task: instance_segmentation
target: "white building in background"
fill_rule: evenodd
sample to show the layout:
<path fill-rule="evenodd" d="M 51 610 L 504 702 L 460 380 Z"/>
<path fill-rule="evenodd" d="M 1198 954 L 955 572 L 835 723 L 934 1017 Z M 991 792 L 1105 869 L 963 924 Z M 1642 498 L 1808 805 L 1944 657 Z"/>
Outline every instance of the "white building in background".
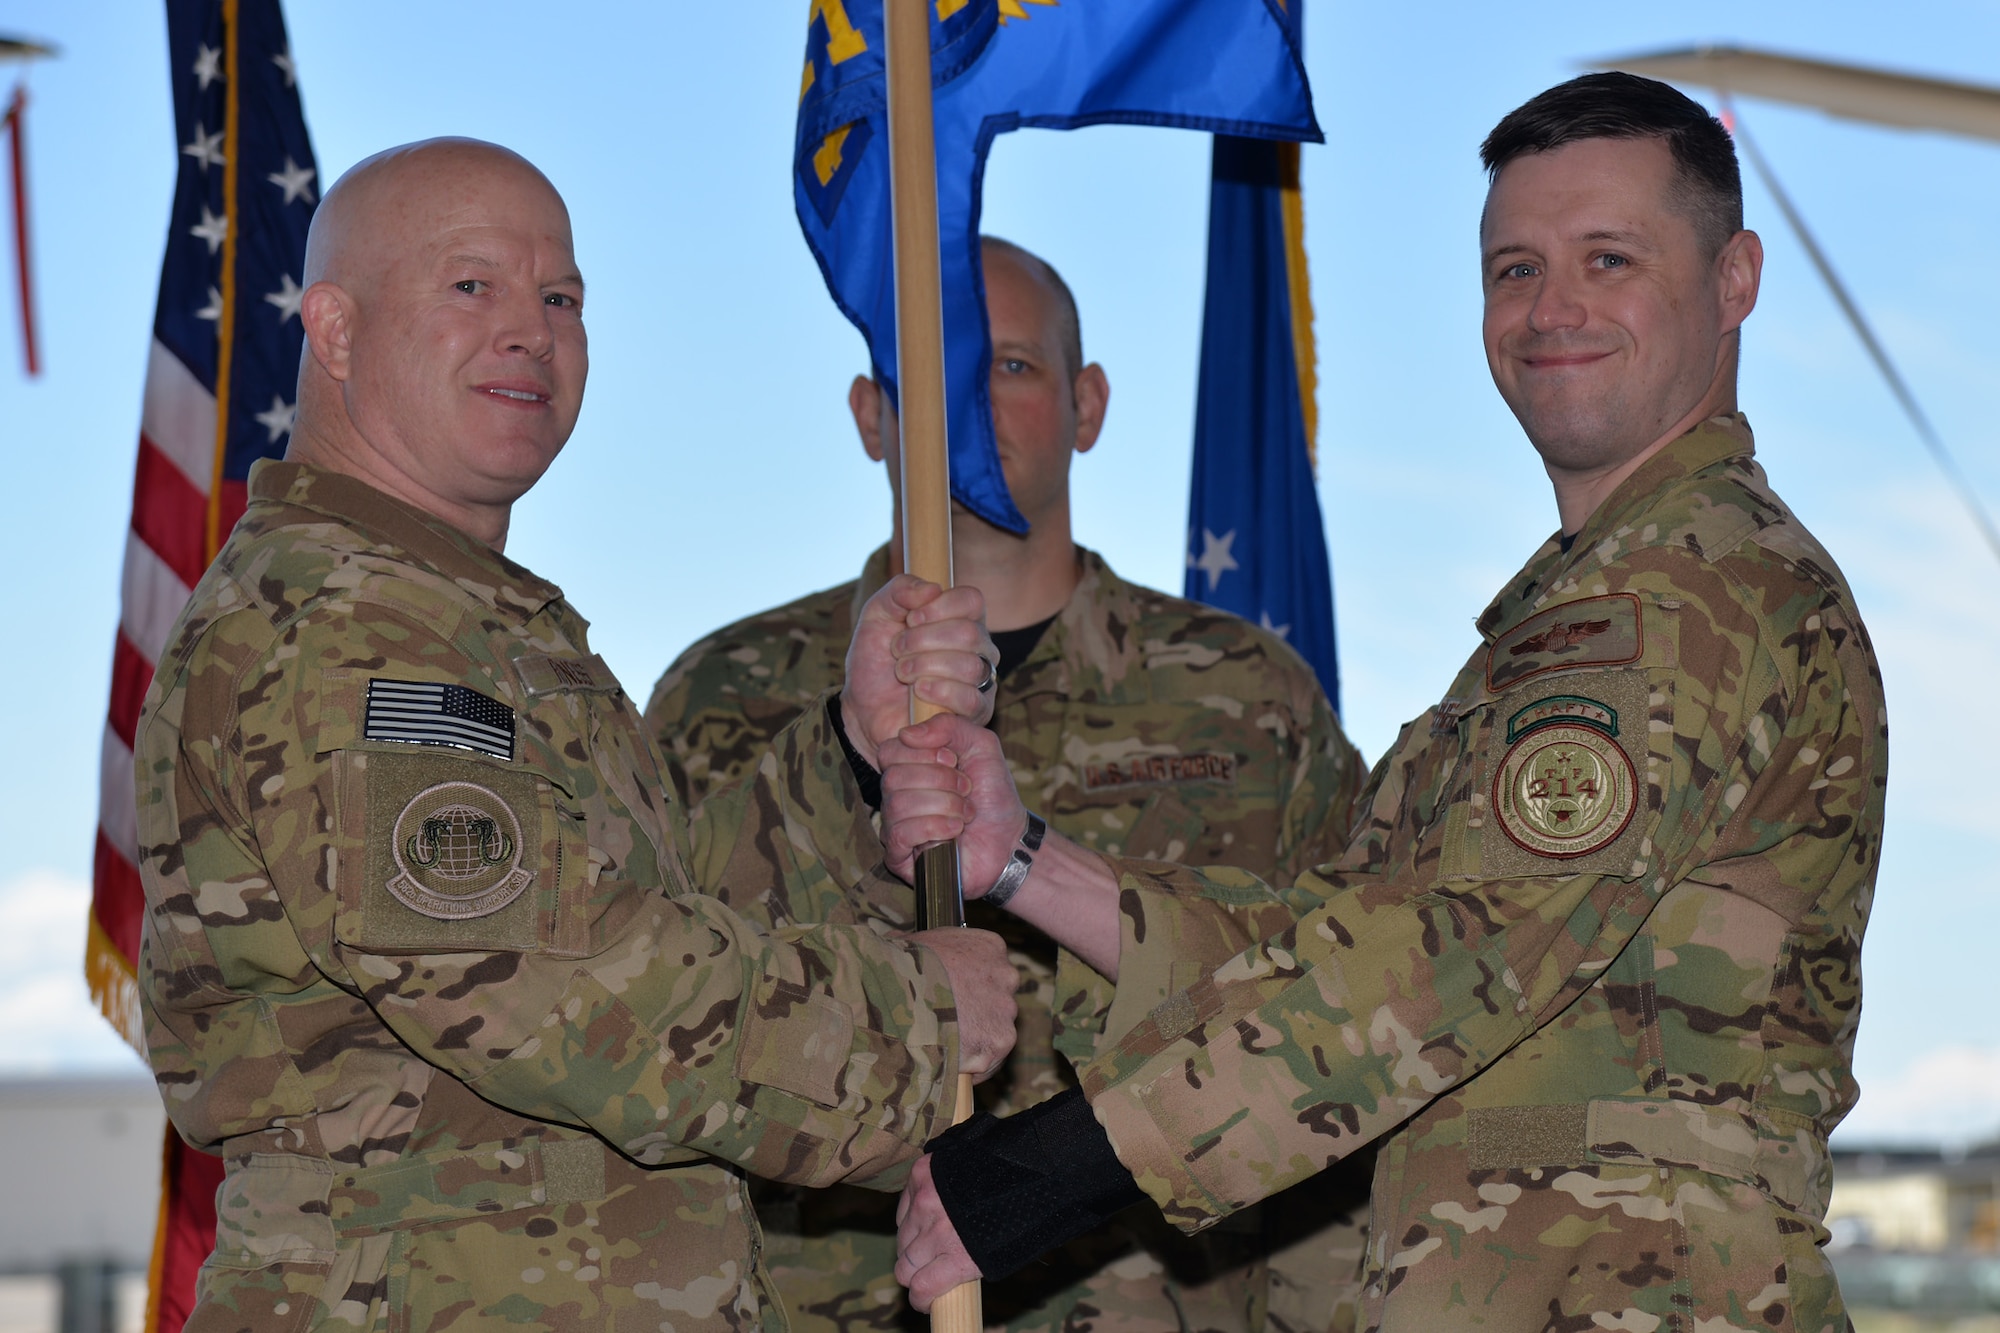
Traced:
<path fill-rule="evenodd" d="M 8 1144 L 9 1206 L 0 1209 L 0 1272 L 47 1271 L 74 1259 L 100 1259 L 143 1272 L 149 1262 L 157 1213 L 165 1116 L 157 1088 L 149 1077 L 0 1079 L 0 1143 Z"/>
<path fill-rule="evenodd" d="M 1982 1254 L 2000 1253 L 2000 1145 L 1985 1145 L 1964 1153 L 1947 1153 L 1936 1149 L 1840 1150 L 1834 1151 L 1834 1181 L 1825 1222 L 1837 1246 L 1858 1246 L 1876 1250 L 1923 1253 L 1949 1251 Z"/>
<path fill-rule="evenodd" d="M 1946 1177 L 1931 1162 L 1930 1169 L 1881 1169 L 1874 1175 L 1837 1174 L 1830 1199 L 1826 1224 L 1838 1243 L 1901 1251 L 1941 1251 L 1950 1247 L 1949 1194 Z"/>
<path fill-rule="evenodd" d="M 2000 1325 L 2000 1145 L 1984 1145 L 1959 1154 L 1932 1149 L 1833 1150 L 1834 1180 L 1828 1208 L 1829 1255 L 1859 1330 L 1990 1329 Z"/>
<path fill-rule="evenodd" d="M 0 1143 L 6 1143 L 9 1181 L 0 1210 L 0 1333 L 57 1333 L 62 1301 L 58 1271 L 112 1279 L 111 1330 L 137 1330 L 143 1321 L 146 1276 L 157 1215 L 165 1114 L 151 1078 L 129 1076 L 0 1079 Z"/>

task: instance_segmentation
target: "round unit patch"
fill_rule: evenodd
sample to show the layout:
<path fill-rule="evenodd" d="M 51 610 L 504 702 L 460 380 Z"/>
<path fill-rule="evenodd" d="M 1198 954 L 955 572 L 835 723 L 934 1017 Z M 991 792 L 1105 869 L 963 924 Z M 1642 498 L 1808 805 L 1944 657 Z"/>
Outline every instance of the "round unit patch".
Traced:
<path fill-rule="evenodd" d="M 535 878 L 521 866 L 522 840 L 519 823 L 509 804 L 491 790 L 473 783 L 448 782 L 435 785 L 413 797 L 398 817 L 393 832 L 392 853 L 399 872 L 385 886 L 405 907 L 438 920 L 461 920 L 489 915 L 509 905 Z"/>
<path fill-rule="evenodd" d="M 1636 773 L 1629 757 L 1616 741 L 1592 727 L 1559 725 L 1538 728 L 1514 743 L 1505 754 L 1495 783 L 1494 802 L 1500 826 L 1511 840 L 1530 853 L 1555 858 L 1579 857 L 1601 849 L 1616 840 L 1630 821 L 1636 801 Z"/>

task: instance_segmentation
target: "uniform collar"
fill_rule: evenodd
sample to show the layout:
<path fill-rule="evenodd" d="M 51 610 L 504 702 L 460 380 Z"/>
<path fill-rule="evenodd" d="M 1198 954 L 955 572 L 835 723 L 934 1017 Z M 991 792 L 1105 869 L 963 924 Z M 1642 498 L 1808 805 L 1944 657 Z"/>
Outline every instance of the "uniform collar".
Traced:
<path fill-rule="evenodd" d="M 1492 642 L 1522 616 L 1534 610 L 1539 592 L 1573 575 L 1595 559 L 1601 543 L 1657 504 L 1666 492 L 1691 477 L 1722 464 L 1754 456 L 1754 441 L 1747 418 L 1738 412 L 1711 417 L 1665 446 L 1615 489 L 1588 518 L 1567 552 L 1561 550 L 1560 533 L 1546 541 L 1478 618 L 1476 626 L 1484 639 Z"/>
<path fill-rule="evenodd" d="M 1078 544 L 1079 580 L 1071 596 L 1029 656 L 1011 673 L 1003 689 L 1013 698 L 1048 692 L 1067 699 L 1076 689 L 1075 665 L 1080 661 L 1115 661 L 1131 649 L 1130 637 L 1137 615 L 1133 586 L 1118 576 L 1100 554 Z"/>
<path fill-rule="evenodd" d="M 352 476 L 299 462 L 263 460 L 253 464 L 248 480 L 250 502 L 297 507 L 330 517 L 358 531 L 379 546 L 396 549 L 415 562 L 425 564 L 498 610 L 531 616 L 562 597 L 561 589 L 439 518 L 375 488 Z"/>

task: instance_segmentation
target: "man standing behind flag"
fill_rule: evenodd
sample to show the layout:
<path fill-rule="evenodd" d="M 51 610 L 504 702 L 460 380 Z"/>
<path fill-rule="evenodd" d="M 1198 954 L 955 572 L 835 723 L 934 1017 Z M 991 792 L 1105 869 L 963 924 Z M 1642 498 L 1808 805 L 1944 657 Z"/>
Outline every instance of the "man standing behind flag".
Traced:
<path fill-rule="evenodd" d="M 951 488 L 957 502 L 998 528 L 1024 534 L 1029 524 L 1011 497 L 996 446 L 987 393 L 990 345 L 981 315 L 979 213 L 984 162 L 997 135 L 1023 128 L 1064 130 L 1111 123 L 1176 128 L 1267 139 L 1320 142 L 1301 53 L 1304 0 L 1147 0 L 1057 5 L 1048 0 L 940 0 L 932 7 L 932 61 Z M 811 0 L 803 83 L 795 133 L 794 190 L 797 215 L 836 303 L 868 341 L 874 376 L 895 400 L 898 379 L 881 0 Z"/>
<path fill-rule="evenodd" d="M 1222 861 L 1286 883 L 1340 852 L 1363 773 L 1309 667 L 1275 637 L 1232 615 L 1128 583 L 1071 536 L 1070 463 L 1097 442 L 1110 394 L 1104 369 L 1083 359 L 1079 318 L 1069 287 L 1046 261 L 1007 242 L 986 237 L 982 249 L 993 358 L 990 389 L 998 449 L 1011 499 L 1031 524 L 1018 536 L 954 505 L 956 577 L 984 593 L 999 655 L 994 726 L 1018 783 L 1055 829 L 1109 854 Z M 859 609 L 901 566 L 897 419 L 878 382 L 858 375 L 848 401 L 868 456 L 886 464 L 894 503 L 890 542 L 870 557 L 859 579 L 736 623 L 693 645 L 660 679 L 646 716 L 689 805 L 750 774 L 776 735 L 842 681 L 844 649 Z M 1300 1192 L 1219 1235 L 1188 1241 L 1143 1213 L 1073 1245 L 1029 1276 L 986 1286 L 988 1323 L 1023 1329 L 1240 1330 L 1258 1326 L 1265 1303 L 1261 1251 L 1365 1202 L 1365 1175 L 1344 1198 Z M 905 1307 L 894 1279 L 893 1199 L 839 1188 L 760 1202 L 773 1274 L 797 1330 L 895 1329 Z M 1039 933 L 997 910 L 974 908 L 973 922 L 1004 931 L 1024 980 L 1017 1047 L 1005 1073 L 985 1085 L 980 1105 L 1002 1113 L 1028 1107 L 1076 1085 L 1068 1061 L 1088 1059 L 1111 994 L 1104 980 Z M 736 910 L 774 927 L 825 918 L 907 930 L 916 920 L 913 893 L 860 860 L 834 877 L 863 887 L 846 899 L 725 898 Z M 1360 1257 L 1358 1218 L 1321 1247 Z"/>

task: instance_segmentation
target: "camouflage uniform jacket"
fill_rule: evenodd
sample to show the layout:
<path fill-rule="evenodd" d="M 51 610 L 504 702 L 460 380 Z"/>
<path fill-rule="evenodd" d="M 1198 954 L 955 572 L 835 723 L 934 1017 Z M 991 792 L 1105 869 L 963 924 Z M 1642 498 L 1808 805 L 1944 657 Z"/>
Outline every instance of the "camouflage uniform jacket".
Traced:
<path fill-rule="evenodd" d="M 1374 773 L 1362 824 L 1343 858 L 1297 885 L 1281 925 L 1243 876 L 1126 865 L 1119 1005 L 1168 997 L 1084 1074 L 1083 1085 L 1121 1157 L 1171 1218 L 1194 1229 L 1385 1134 L 1374 1186 L 1363 1326 L 1381 1328 L 1845 1329 L 1847 1321 L 1822 1247 L 1830 1171 L 1824 1140 L 1857 1096 L 1849 1066 L 1860 1006 L 1858 962 L 1881 836 L 1887 758 L 1882 682 L 1848 588 L 1829 557 L 1768 488 L 1742 417 L 1716 417 L 1651 458 L 1593 513 L 1569 551 L 1547 542 L 1477 621 L 1482 640 L 1442 701 L 1408 726 Z M 1145 943 L 1179 914 L 1232 915 L 1255 943 L 1185 990 Z"/>
<path fill-rule="evenodd" d="M 1341 850 L 1364 772 L 1309 668 L 1275 637 L 1227 613 L 1122 581 L 1096 553 L 1082 551 L 1080 585 L 1029 656 L 999 684 L 994 726 L 1026 800 L 1058 830 L 1108 853 L 1231 865 L 1286 883 Z M 872 555 L 861 578 L 720 629 L 688 649 L 661 678 L 645 715 L 683 798 L 699 806 L 708 793 L 740 778 L 779 731 L 843 678 L 845 652 L 859 608 L 889 577 L 886 547 Z M 1095 1326 L 1240 1329 L 1261 1322 L 1267 1276 L 1242 1258 L 1273 1242 L 1259 1216 L 1194 1246 L 1153 1219 L 1115 1228 L 1018 1279 L 986 1288 L 988 1321 L 1023 1328 L 1095 1322 Z M 803 1199 L 805 1242 L 792 1256 L 778 1233 L 790 1225 L 780 1207 L 764 1206 L 774 1268 L 798 1328 L 831 1331 L 857 1322 L 892 1321 L 904 1304 L 893 1280 L 893 1209 L 838 1192 Z M 973 904 L 973 922 L 1006 934 L 1024 978 L 1017 1045 L 1005 1072 L 980 1087 L 981 1105 L 1004 1114 L 1076 1085 L 1067 1061 L 1089 1058 L 1112 991 L 1097 973 L 1011 917 Z M 1275 1324 L 1325 1333 L 1335 1302 L 1354 1293 L 1361 1241 L 1358 1215 L 1353 1226 L 1303 1242 L 1319 1251 L 1269 1279 Z M 908 928 L 915 908 L 911 890 L 858 861 L 835 877 L 862 887 L 841 901 L 727 900 L 746 915 L 786 921 L 862 919 L 884 928 Z M 1282 1219 L 1285 1236 L 1312 1236 L 1305 1215 L 1335 1216 L 1359 1205 L 1362 1183 L 1343 1200 L 1302 1201 Z M 1349 1271 L 1333 1277 L 1330 1255 L 1352 1253 Z M 1167 1268 L 1132 1255 L 1136 1242 Z"/>
<path fill-rule="evenodd" d="M 679 1328 L 783 1327 L 738 1168 L 820 1185 L 903 1164 L 950 1111 L 957 1046 L 943 966 L 925 952 L 838 924 L 764 933 L 694 887 L 719 865 L 804 886 L 824 869 L 791 851 L 812 822 L 866 817 L 820 709 L 778 740 L 784 778 L 749 787 L 764 821 L 755 854 L 690 838 L 633 709 L 557 589 L 455 530 L 347 477 L 292 464 L 262 463 L 251 475 L 251 505 L 186 609 L 147 698 L 137 752 L 147 912 L 140 969 L 151 1059 L 175 1126 L 189 1141 L 226 1157 L 216 1249 L 203 1271 L 192 1329 Z"/>

